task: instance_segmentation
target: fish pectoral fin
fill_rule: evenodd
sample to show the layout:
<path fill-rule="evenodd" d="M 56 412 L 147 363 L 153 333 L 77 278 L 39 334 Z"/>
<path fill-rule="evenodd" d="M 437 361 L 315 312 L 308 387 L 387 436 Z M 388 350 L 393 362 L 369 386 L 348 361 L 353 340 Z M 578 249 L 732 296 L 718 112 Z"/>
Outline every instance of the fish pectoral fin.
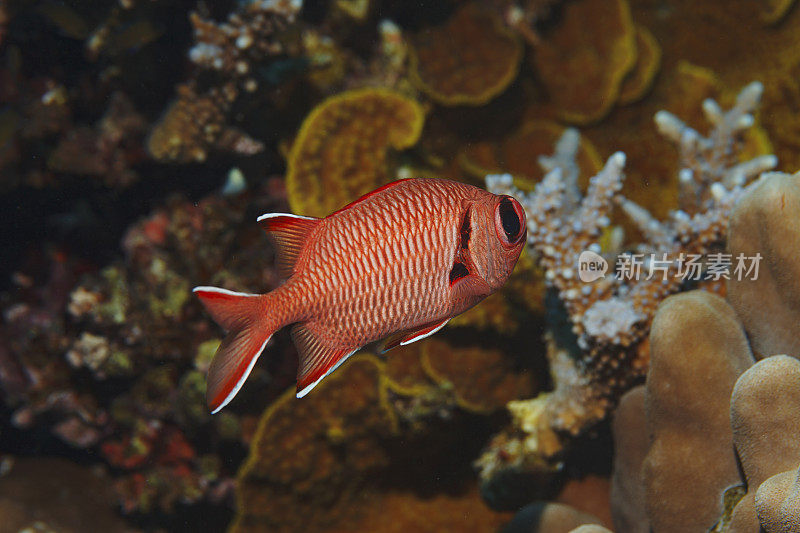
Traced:
<path fill-rule="evenodd" d="M 293 272 L 299 253 L 309 234 L 319 223 L 321 219 L 290 214 L 280 213 L 269 213 L 261 216 L 257 219 L 258 223 L 271 237 L 277 248 L 277 262 L 280 275 L 285 278 L 289 277 Z"/>
<path fill-rule="evenodd" d="M 398 346 L 404 346 L 423 339 L 432 335 L 440 330 L 449 322 L 450 318 L 425 325 L 414 330 L 402 332 L 391 336 L 384 340 L 379 346 L 379 352 L 384 353 L 389 350 Z"/>
<path fill-rule="evenodd" d="M 451 283 L 452 297 L 457 300 L 464 299 L 474 300 L 477 296 L 477 301 L 491 294 L 492 290 L 488 283 L 483 278 L 476 274 L 472 273 L 456 279 Z"/>
<path fill-rule="evenodd" d="M 307 394 L 325 377 L 334 371 L 359 349 L 346 349 L 327 347 L 314 333 L 306 323 L 295 325 L 292 329 L 292 337 L 299 354 L 299 362 L 296 398 L 302 398 Z"/>

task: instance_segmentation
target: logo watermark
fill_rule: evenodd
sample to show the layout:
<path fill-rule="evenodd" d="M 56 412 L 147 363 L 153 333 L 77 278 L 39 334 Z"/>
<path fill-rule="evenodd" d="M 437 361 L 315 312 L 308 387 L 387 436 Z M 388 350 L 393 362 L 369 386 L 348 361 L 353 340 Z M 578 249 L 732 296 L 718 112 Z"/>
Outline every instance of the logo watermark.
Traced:
<path fill-rule="evenodd" d="M 617 257 L 614 267 L 614 274 L 618 279 L 633 281 L 658 279 L 665 281 L 671 278 L 683 281 L 713 281 L 734 279 L 738 281 L 747 280 L 757 280 L 760 263 L 762 257 L 760 253 L 750 256 L 740 253 L 735 256 L 728 253 L 715 253 L 706 255 L 681 253 L 672 259 L 667 253 L 652 254 L 623 254 Z M 584 250 L 578 258 L 578 276 L 581 281 L 588 283 L 604 278 L 609 269 L 609 262 L 593 250 Z"/>
<path fill-rule="evenodd" d="M 578 275 L 580 280 L 584 282 L 589 283 L 601 278 L 605 277 L 606 272 L 608 271 L 609 265 L 605 258 L 598 254 L 590 250 L 585 250 L 580 254 L 578 262 Z"/>

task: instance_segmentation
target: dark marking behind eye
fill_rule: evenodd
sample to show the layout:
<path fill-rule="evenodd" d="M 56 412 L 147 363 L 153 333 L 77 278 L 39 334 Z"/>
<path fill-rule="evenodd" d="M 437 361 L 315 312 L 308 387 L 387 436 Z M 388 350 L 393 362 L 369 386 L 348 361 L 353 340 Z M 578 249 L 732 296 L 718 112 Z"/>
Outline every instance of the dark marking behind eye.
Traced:
<path fill-rule="evenodd" d="M 449 276 L 449 280 L 451 285 L 460 279 L 469 275 L 469 271 L 464 263 L 460 262 L 455 262 L 450 272 Z"/>
<path fill-rule="evenodd" d="M 469 250 L 469 242 L 471 234 L 471 210 L 468 208 L 464 216 L 460 229 L 460 248 L 463 250 Z"/>

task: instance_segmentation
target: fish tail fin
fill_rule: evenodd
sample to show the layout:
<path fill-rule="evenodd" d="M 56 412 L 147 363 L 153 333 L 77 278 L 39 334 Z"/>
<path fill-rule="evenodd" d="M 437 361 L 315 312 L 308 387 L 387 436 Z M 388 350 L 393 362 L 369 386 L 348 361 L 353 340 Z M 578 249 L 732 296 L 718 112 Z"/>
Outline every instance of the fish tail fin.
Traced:
<path fill-rule="evenodd" d="M 214 320 L 228 332 L 213 358 L 208 371 L 207 380 L 207 404 L 212 414 L 217 413 L 234 398 L 251 371 L 260 354 L 272 335 L 281 326 L 273 321 L 267 311 L 267 301 L 269 294 L 262 295 L 238 293 L 215 287 L 197 287 L 192 289 Z"/>

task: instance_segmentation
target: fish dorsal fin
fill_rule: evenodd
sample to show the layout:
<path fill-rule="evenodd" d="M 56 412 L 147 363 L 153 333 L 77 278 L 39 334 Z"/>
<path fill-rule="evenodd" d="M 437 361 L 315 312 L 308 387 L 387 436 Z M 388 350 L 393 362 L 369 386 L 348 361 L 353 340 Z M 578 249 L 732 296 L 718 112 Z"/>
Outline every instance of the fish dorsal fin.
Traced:
<path fill-rule="evenodd" d="M 368 199 L 396 186 L 408 181 L 411 181 L 411 178 L 406 178 L 391 182 L 380 187 L 365 194 L 353 201 L 342 207 L 330 215 L 331 216 L 348 210 Z"/>
<path fill-rule="evenodd" d="M 441 329 L 449 322 L 450 318 L 448 318 L 437 322 L 430 323 L 416 329 L 399 333 L 389 337 L 379 345 L 379 352 L 383 353 L 395 347 L 407 345 L 430 336 L 437 332 Z"/>
<path fill-rule="evenodd" d="M 279 272 L 282 277 L 287 278 L 292 275 L 299 254 L 309 234 L 321 221 L 317 218 L 281 213 L 269 213 L 261 216 L 257 219 L 258 223 L 272 238 L 277 248 L 277 261 Z"/>
<path fill-rule="evenodd" d="M 297 398 L 301 398 L 310 392 L 322 379 L 335 370 L 351 355 L 358 349 L 348 349 L 332 348 L 325 345 L 311 329 L 307 323 L 296 324 L 292 329 L 292 337 L 299 354 L 299 361 L 297 383 Z"/>

